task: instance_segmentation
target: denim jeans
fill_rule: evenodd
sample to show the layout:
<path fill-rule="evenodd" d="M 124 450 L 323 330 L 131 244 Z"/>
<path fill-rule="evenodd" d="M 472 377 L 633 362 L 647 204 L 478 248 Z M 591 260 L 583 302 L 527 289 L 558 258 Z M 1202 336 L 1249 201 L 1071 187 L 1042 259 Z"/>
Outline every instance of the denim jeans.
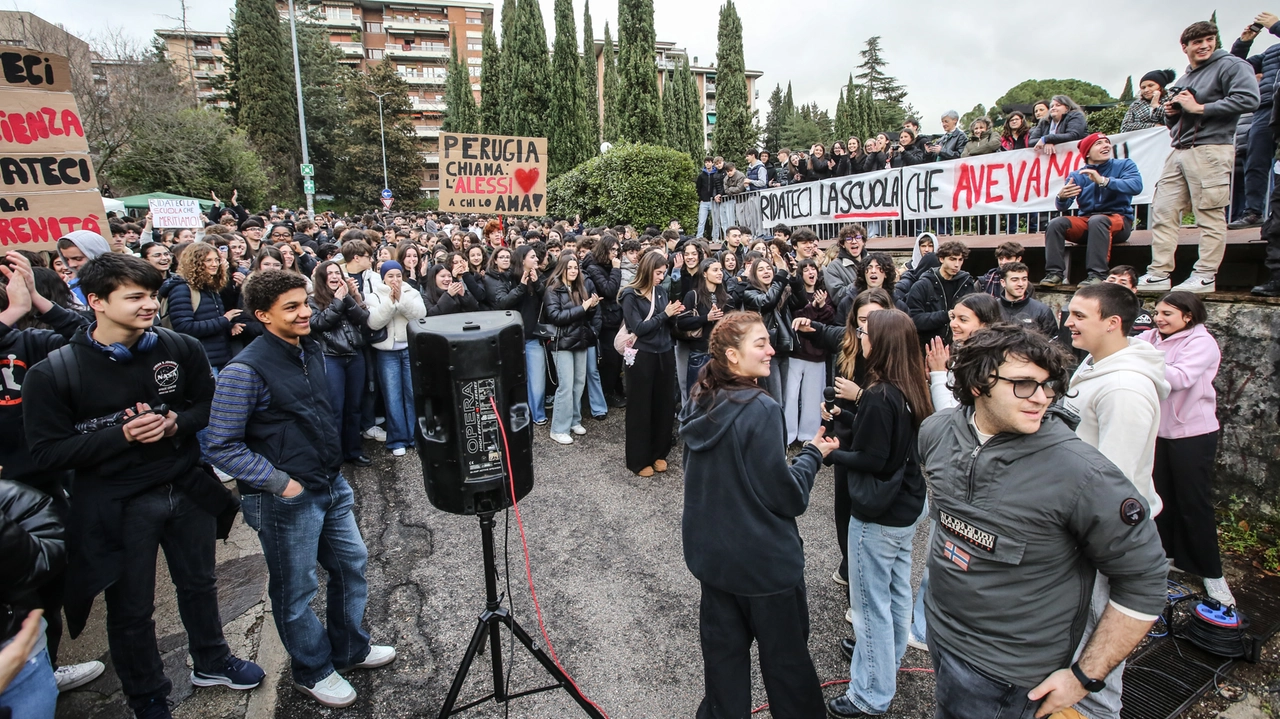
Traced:
<path fill-rule="evenodd" d="M 0 708 L 7 708 L 16 719 L 54 719 L 58 690 L 46 648 L 29 659 L 0 695 Z"/>
<path fill-rule="evenodd" d="M 708 216 L 710 216 L 712 223 L 711 239 L 718 239 L 721 234 L 721 224 L 719 210 L 717 204 L 711 201 L 699 202 L 697 233 L 694 235 L 698 238 L 704 238 L 705 227 Z"/>
<path fill-rule="evenodd" d="M 361 398 L 364 393 L 365 365 L 363 355 L 359 352 L 348 356 L 325 356 L 326 374 L 329 387 L 331 402 L 335 410 L 340 428 L 342 451 L 344 459 L 350 459 L 362 454 L 361 445 Z"/>
<path fill-rule="evenodd" d="M 914 638 L 922 642 L 927 642 L 927 623 L 925 615 L 925 600 L 930 582 L 929 568 L 926 561 L 913 610 L 913 615 L 910 634 Z M 926 547 L 933 547 L 934 533 L 936 529 L 936 522 L 930 519 L 930 530 Z M 928 505 L 926 501 L 925 511 L 928 512 Z"/>
<path fill-rule="evenodd" d="M 241 501 L 246 525 L 258 532 L 269 574 L 268 594 L 271 600 L 277 632 L 292 661 L 292 675 L 295 682 L 310 687 L 334 671 L 362 662 L 369 652 L 369 634 L 361 627 L 367 600 L 366 566 L 368 554 L 353 513 L 354 492 L 341 474 L 324 490 L 305 489 L 298 495 L 288 499 L 267 493 L 245 494 Z M 326 621 L 323 626 L 310 605 L 318 589 L 317 562 L 327 571 Z"/>
<path fill-rule="evenodd" d="M 1264 103 L 1253 114 L 1253 123 L 1249 129 L 1247 150 L 1244 156 L 1244 182 L 1245 209 L 1265 217 L 1268 184 L 1274 159 L 1275 142 L 1270 124 L 1271 116 L 1271 105 Z"/>
<path fill-rule="evenodd" d="M 587 367 L 586 385 L 589 407 L 593 417 L 601 417 L 607 414 L 608 406 L 602 386 L 600 369 L 598 361 L 598 347 L 594 345 L 587 349 L 586 367 Z"/>
<path fill-rule="evenodd" d="M 386 405 L 386 449 L 408 448 L 414 445 L 414 427 L 416 423 L 411 382 L 409 354 L 407 348 L 401 350 L 377 351 L 377 366 L 379 379 Z"/>
<path fill-rule="evenodd" d="M 936 643 L 929 642 L 929 651 L 935 673 L 935 719 L 1032 719 L 1040 705 L 1039 701 L 1030 701 L 1027 696 L 1032 687 L 1023 687 L 991 677 L 970 665 L 960 657 L 944 649 Z"/>
<path fill-rule="evenodd" d="M 525 353 L 528 401 L 532 420 L 536 423 L 544 423 L 547 419 L 545 407 L 546 375 L 546 357 L 542 341 L 538 339 L 525 339 Z"/>
<path fill-rule="evenodd" d="M 691 347 L 689 342 L 682 340 L 677 340 L 674 342 L 675 354 L 675 365 L 677 373 L 677 382 L 681 392 L 681 406 L 687 401 L 690 386 L 687 377 L 689 359 L 691 352 Z"/>
<path fill-rule="evenodd" d="M 1076 709 L 1091 719 L 1119 719 L 1122 706 L 1123 678 L 1126 662 L 1122 660 L 1104 679 L 1106 686 L 1102 691 L 1087 694 L 1075 705 Z M 1091 598 L 1090 611 L 1082 638 L 1073 658 L 1078 661 L 1110 602 L 1110 588 L 1109 579 L 1099 571 L 1096 576 L 1093 594 Z"/>
<path fill-rule="evenodd" d="M 587 375 L 587 362 L 588 350 L 556 351 L 554 355 L 558 386 L 555 393 L 551 432 L 557 434 L 567 434 L 573 426 L 581 425 L 581 403 Z"/>
<path fill-rule="evenodd" d="M 906 649 L 911 615 L 911 556 L 915 526 L 895 527 L 863 522 L 852 516 L 848 533 L 849 588 L 856 644 L 850 667 L 850 682 L 846 691 L 847 698 L 862 712 L 879 715 L 887 711 L 896 692 L 896 680 L 899 666 Z"/>
<path fill-rule="evenodd" d="M 131 706 L 138 707 L 153 697 L 166 697 L 172 689 L 158 650 L 153 622 L 157 550 L 163 548 L 169 573 L 175 587 L 179 613 L 186 632 L 194 670 L 205 672 L 221 671 L 230 653 L 223 634 L 217 598 L 215 552 L 216 520 L 170 484 L 153 488 L 125 503 L 122 509 L 122 565 L 120 577 L 104 591 L 107 614 L 107 635 L 113 664 Z"/>
<path fill-rule="evenodd" d="M 687 378 L 685 395 L 687 403 L 687 398 L 691 393 L 702 367 L 709 363 L 711 359 L 711 355 L 706 352 L 691 350 L 688 357 L 687 364 Z"/>

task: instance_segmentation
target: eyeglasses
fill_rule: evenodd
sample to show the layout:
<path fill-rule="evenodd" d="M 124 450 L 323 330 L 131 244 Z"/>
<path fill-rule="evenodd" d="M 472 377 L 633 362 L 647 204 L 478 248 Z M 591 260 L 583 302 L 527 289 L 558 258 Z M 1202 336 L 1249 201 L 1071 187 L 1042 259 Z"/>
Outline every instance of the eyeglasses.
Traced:
<path fill-rule="evenodd" d="M 863 337 L 867 335 L 867 330 L 860 326 L 855 328 L 855 333 L 857 337 Z"/>
<path fill-rule="evenodd" d="M 997 374 L 995 378 L 1012 384 L 1015 397 L 1022 399 L 1031 399 L 1035 394 L 1037 389 L 1043 389 L 1044 394 L 1047 399 L 1052 399 L 1056 396 L 1057 392 L 1054 381 L 1050 380 L 1039 382 L 1029 379 L 1012 379 L 1006 378 Z"/>
<path fill-rule="evenodd" d="M 272 233 L 270 237 L 276 238 L 280 238 L 287 239 L 291 238 L 291 234 L 281 233 Z"/>

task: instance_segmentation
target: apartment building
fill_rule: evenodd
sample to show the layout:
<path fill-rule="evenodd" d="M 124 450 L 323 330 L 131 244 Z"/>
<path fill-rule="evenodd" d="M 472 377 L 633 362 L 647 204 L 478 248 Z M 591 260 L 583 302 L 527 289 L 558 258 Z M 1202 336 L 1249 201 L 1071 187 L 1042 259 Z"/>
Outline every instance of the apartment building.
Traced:
<path fill-rule="evenodd" d="M 676 46 L 674 42 L 656 41 L 655 54 L 660 90 L 665 90 L 665 83 L 674 75 L 678 58 L 688 63 L 694 76 L 702 106 L 702 116 L 707 147 L 709 148 L 716 119 L 716 68 L 714 62 L 708 65 L 701 65 L 697 56 L 690 57 L 685 49 Z M 745 72 L 750 110 L 756 110 L 759 98 L 758 81 L 764 75 L 762 71 L 748 69 Z M 603 113 L 603 79 L 604 67 L 603 58 L 604 44 L 602 40 L 596 40 L 595 45 L 597 60 L 597 71 L 598 105 Z M 617 53 L 617 42 L 613 50 Z"/>
<path fill-rule="evenodd" d="M 229 104 L 224 100 L 220 100 L 214 86 L 214 80 L 226 73 L 224 48 L 227 41 L 226 32 L 207 32 L 175 28 L 155 30 L 155 34 L 164 44 L 166 57 L 173 65 L 177 73 L 188 81 L 194 89 L 198 99 L 208 105 L 225 108 Z"/>

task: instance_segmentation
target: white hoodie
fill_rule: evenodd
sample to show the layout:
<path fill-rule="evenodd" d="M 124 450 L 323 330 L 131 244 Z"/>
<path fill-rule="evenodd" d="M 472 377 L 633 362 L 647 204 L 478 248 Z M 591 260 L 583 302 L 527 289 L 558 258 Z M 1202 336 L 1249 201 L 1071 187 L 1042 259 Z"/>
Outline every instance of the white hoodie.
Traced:
<path fill-rule="evenodd" d="M 1090 355 L 1080 364 L 1071 380 L 1070 391 L 1064 399 L 1064 406 L 1081 417 L 1076 433 L 1083 441 L 1096 448 L 1125 474 L 1148 502 L 1152 518 L 1161 513 L 1162 501 L 1155 490 L 1152 477 L 1155 443 L 1160 422 L 1160 403 L 1171 391 L 1165 376 L 1164 353 L 1145 341 L 1129 337 L 1129 347 L 1095 363 Z"/>

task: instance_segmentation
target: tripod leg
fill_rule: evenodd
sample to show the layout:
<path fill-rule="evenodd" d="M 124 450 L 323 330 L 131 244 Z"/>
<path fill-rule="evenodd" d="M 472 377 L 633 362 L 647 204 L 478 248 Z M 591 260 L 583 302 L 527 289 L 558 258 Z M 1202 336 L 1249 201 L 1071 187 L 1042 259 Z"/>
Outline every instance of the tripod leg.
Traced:
<path fill-rule="evenodd" d="M 572 684 L 568 675 L 560 669 L 542 649 L 534 643 L 533 639 L 519 624 L 515 619 L 508 614 L 504 614 L 499 617 L 502 622 L 506 623 L 515 636 L 525 647 L 542 665 L 551 676 L 556 679 L 588 716 L 594 719 L 605 719 L 604 715 L 581 694 Z"/>
<path fill-rule="evenodd" d="M 447 719 L 453 712 L 453 708 L 478 650 L 483 647 L 485 636 L 492 631 L 484 615 L 478 621 L 477 625 L 461 663 L 458 668 L 445 701 L 438 716 L 441 719 Z"/>

